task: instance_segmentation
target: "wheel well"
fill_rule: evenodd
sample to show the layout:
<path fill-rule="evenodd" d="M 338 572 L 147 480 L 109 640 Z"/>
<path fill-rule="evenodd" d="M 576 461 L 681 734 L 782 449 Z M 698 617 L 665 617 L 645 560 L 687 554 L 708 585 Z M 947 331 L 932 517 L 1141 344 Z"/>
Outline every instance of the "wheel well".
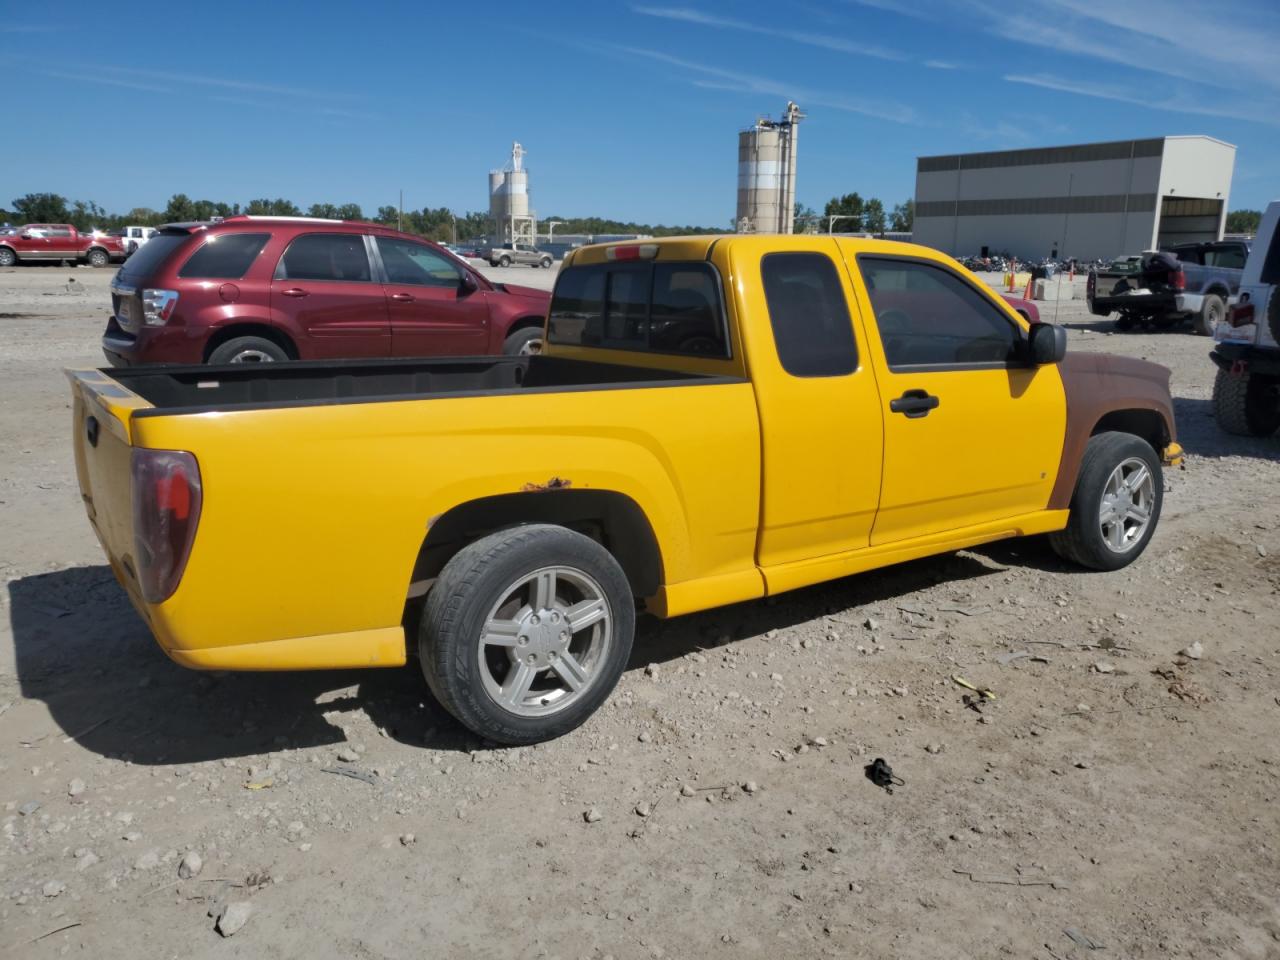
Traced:
<path fill-rule="evenodd" d="M 1146 440 L 1159 456 L 1171 439 L 1163 417 L 1158 412 L 1148 409 L 1131 409 L 1110 412 L 1102 417 L 1095 426 L 1091 435 L 1096 435 L 1107 432 L 1118 432 L 1131 434 Z"/>
<path fill-rule="evenodd" d="M 95 251 L 99 251 L 110 256 L 109 251 L 104 247 L 100 245 L 93 245 L 87 248 L 85 253 L 86 257 L 90 255 Z"/>
<path fill-rule="evenodd" d="M 291 338 L 276 328 L 264 323 L 238 323 L 219 328 L 211 335 L 204 348 L 203 358 L 206 362 L 215 349 L 230 340 L 242 336 L 257 336 L 269 340 L 284 349 L 291 359 L 298 359 L 299 353 Z"/>
<path fill-rule="evenodd" d="M 411 584 L 435 578 L 457 552 L 473 541 L 496 531 L 530 523 L 555 523 L 591 537 L 607 549 L 621 565 L 636 596 L 643 597 L 656 593 L 662 578 L 661 555 L 655 535 L 641 508 L 630 498 L 614 491 L 557 489 L 553 486 L 564 481 L 552 480 L 547 489 L 482 498 L 455 507 L 434 520 L 415 560 Z"/>
<path fill-rule="evenodd" d="M 1205 290 L 1205 295 L 1216 295 L 1222 298 L 1224 301 L 1229 299 L 1230 293 L 1226 288 L 1216 285 L 1214 285 Z"/>
<path fill-rule="evenodd" d="M 539 316 L 528 316 L 519 318 L 512 323 L 507 332 L 507 336 L 519 330 L 534 327 L 540 328 L 544 326 L 545 320 Z"/>

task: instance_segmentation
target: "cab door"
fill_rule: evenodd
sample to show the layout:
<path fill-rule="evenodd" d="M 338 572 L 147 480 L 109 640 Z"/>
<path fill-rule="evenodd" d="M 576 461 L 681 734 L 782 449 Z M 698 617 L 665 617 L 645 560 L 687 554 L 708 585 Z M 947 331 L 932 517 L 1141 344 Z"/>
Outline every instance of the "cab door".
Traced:
<path fill-rule="evenodd" d="M 301 235 L 292 240 L 276 267 L 270 286 L 271 315 L 297 342 L 302 359 L 326 359 L 388 357 L 391 340 L 386 299 L 381 284 L 374 279 L 364 235 L 325 232 Z"/>
<path fill-rule="evenodd" d="M 378 236 L 376 245 L 383 271 L 383 284 L 391 325 L 392 355 L 398 357 L 480 355 L 488 352 L 490 325 L 487 299 L 477 286 L 464 283 L 464 269 L 450 258 L 425 244 L 393 237 Z"/>
<path fill-rule="evenodd" d="M 1055 481 L 1065 435 L 1065 396 L 1057 366 L 1034 366 L 1023 360 L 1027 329 L 1011 309 L 958 273 L 934 259 L 860 253 L 850 247 L 847 260 L 866 316 L 878 336 L 871 349 L 884 421 L 884 467 L 880 501 L 870 541 L 873 546 L 921 537 L 1044 510 Z"/>
<path fill-rule="evenodd" d="M 774 590 L 779 567 L 867 548 L 880 493 L 882 426 L 878 392 L 849 283 L 833 239 L 771 236 L 757 239 L 735 238 L 731 248 L 732 286 L 737 292 L 737 307 L 749 316 L 768 317 L 768 323 L 740 323 L 750 361 L 761 427 L 763 481 L 757 560 Z"/>

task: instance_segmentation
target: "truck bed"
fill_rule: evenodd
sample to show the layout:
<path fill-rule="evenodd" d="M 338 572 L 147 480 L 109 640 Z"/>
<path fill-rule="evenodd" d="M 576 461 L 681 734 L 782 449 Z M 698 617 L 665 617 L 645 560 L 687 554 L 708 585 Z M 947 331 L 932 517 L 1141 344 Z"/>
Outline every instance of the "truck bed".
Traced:
<path fill-rule="evenodd" d="M 102 372 L 152 405 L 151 409 L 137 410 L 135 416 L 314 405 L 506 394 L 692 385 L 733 379 L 666 370 L 534 355 L 518 357 L 467 357 L 296 362 L 245 365 L 114 368 Z"/>

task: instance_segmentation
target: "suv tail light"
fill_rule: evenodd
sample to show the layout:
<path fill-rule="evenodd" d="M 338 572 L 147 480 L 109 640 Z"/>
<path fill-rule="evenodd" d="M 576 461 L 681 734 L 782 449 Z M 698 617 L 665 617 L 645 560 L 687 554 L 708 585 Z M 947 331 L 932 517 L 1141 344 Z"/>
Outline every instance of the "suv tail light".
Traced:
<path fill-rule="evenodd" d="M 1170 274 L 1170 283 L 1174 290 L 1186 290 L 1186 276 L 1184 271 L 1180 269 Z"/>
<path fill-rule="evenodd" d="M 170 319 L 180 295 L 177 291 L 160 289 L 145 289 L 140 292 L 145 324 L 155 326 L 164 325 Z"/>
<path fill-rule="evenodd" d="M 202 489 L 199 469 L 195 457 L 187 451 L 137 449 L 132 450 L 132 495 L 135 559 L 143 598 L 150 603 L 161 603 L 173 594 L 181 578 L 190 553 L 201 511 Z"/>

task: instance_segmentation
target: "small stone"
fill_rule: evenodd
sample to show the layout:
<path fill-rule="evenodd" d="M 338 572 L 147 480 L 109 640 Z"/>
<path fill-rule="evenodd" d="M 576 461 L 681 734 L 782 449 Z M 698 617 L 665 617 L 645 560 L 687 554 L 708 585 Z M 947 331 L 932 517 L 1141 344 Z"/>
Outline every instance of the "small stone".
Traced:
<path fill-rule="evenodd" d="M 1114 673 L 1115 669 L 1114 665 L 1107 661 L 1098 661 L 1093 665 L 1093 669 L 1100 674 L 1110 674 Z"/>
<path fill-rule="evenodd" d="M 1256 549 L 1257 555 L 1264 558 L 1268 555 L 1267 548 L 1261 544 L 1257 544 Z"/>
<path fill-rule="evenodd" d="M 934 743 L 928 743 L 924 749 L 931 754 L 938 754 L 942 752 L 944 748 L 942 744 Z"/>
<path fill-rule="evenodd" d="M 136 842 L 142 838 L 142 834 L 137 831 L 129 831 L 123 835 L 122 839 L 130 843 Z"/>
<path fill-rule="evenodd" d="M 774 682 L 781 682 L 783 679 L 783 675 L 776 672 L 770 673 L 770 680 Z"/>
<path fill-rule="evenodd" d="M 880 629 L 880 625 L 879 621 L 872 617 L 867 617 L 864 622 L 865 629 L 872 631 Z"/>
<path fill-rule="evenodd" d="M 856 686 L 851 686 L 846 688 L 843 692 L 844 695 L 848 697 L 857 697 L 857 690 Z"/>
<path fill-rule="evenodd" d="M 244 927 L 252 913 L 252 905 L 247 901 L 237 901 L 227 905 L 219 917 L 215 925 L 216 931 L 224 938 L 232 936 Z"/>
<path fill-rule="evenodd" d="M 819 736 L 813 738 L 812 741 L 813 746 L 821 748 L 829 745 L 829 741 L 825 737 Z"/>
<path fill-rule="evenodd" d="M 76 797 L 83 793 L 86 789 L 86 785 L 84 780 L 79 778 L 74 778 L 69 782 L 68 789 L 69 796 Z"/>
<path fill-rule="evenodd" d="M 805 637 L 801 642 L 800 646 L 806 649 L 812 649 L 814 642 L 811 637 Z"/>
<path fill-rule="evenodd" d="M 742 789 L 749 794 L 755 794 L 759 789 L 758 784 L 752 780 L 748 780 L 742 784 Z"/>
<path fill-rule="evenodd" d="M 337 759 L 342 762 L 349 763 L 357 762 L 360 758 L 358 753 L 351 748 L 347 748 L 340 751 L 337 755 Z"/>
<path fill-rule="evenodd" d="M 134 868 L 140 871 L 145 871 L 153 869 L 160 865 L 160 857 L 159 852 L 153 849 L 142 855 L 135 861 Z"/>
<path fill-rule="evenodd" d="M 41 806 L 39 802 L 32 800 L 24 803 L 18 807 L 18 813 L 23 816 L 28 816 L 36 812 Z"/>
<path fill-rule="evenodd" d="M 413 833 L 405 833 L 400 836 L 399 840 L 402 846 L 410 846 L 416 842 L 416 835 Z"/>
<path fill-rule="evenodd" d="M 651 742 L 652 738 L 651 734 L 647 730 L 639 734 L 637 738 L 639 742 L 643 743 L 647 743 Z"/>
<path fill-rule="evenodd" d="M 76 872 L 81 872 L 88 869 L 98 863 L 100 859 L 90 850 L 84 849 L 76 851 L 76 857 L 77 861 L 75 866 Z"/>
<path fill-rule="evenodd" d="M 685 797 L 694 797 L 696 792 L 689 784 L 684 784 L 680 790 L 680 794 Z"/>
<path fill-rule="evenodd" d="M 634 810 L 637 815 L 642 818 L 646 818 L 651 815 L 652 810 L 651 806 L 648 802 L 637 804 Z"/>
<path fill-rule="evenodd" d="M 193 850 L 189 850 L 183 857 L 178 868 L 178 874 L 181 879 L 189 879 L 199 875 L 203 867 L 203 860 L 199 853 Z"/>
<path fill-rule="evenodd" d="M 659 674 L 659 666 L 655 663 L 650 663 L 645 668 L 645 676 L 656 679 Z"/>
<path fill-rule="evenodd" d="M 893 688 L 892 693 L 897 696 L 904 697 L 908 695 L 908 688 L 904 686 L 900 686 Z"/>
<path fill-rule="evenodd" d="M 593 807 L 583 813 L 583 818 L 586 823 L 595 823 L 602 820 L 602 814 L 597 808 Z"/>
<path fill-rule="evenodd" d="M 66 889 L 66 885 L 60 881 L 54 880 L 50 880 L 43 885 L 42 890 L 42 895 L 47 898 L 51 898 L 59 896 Z"/>
<path fill-rule="evenodd" d="M 1179 651 L 1181 655 L 1193 660 L 1200 660 L 1203 655 L 1203 647 L 1200 641 L 1196 640 L 1191 644 Z"/>
<path fill-rule="evenodd" d="M 1090 712 L 1091 708 L 1089 704 L 1081 702 L 1075 705 L 1075 711 L 1082 713 L 1086 713 Z"/>
<path fill-rule="evenodd" d="M 308 842 L 299 845 L 298 850 L 305 853 L 308 852 L 312 849 L 312 843 Z"/>

